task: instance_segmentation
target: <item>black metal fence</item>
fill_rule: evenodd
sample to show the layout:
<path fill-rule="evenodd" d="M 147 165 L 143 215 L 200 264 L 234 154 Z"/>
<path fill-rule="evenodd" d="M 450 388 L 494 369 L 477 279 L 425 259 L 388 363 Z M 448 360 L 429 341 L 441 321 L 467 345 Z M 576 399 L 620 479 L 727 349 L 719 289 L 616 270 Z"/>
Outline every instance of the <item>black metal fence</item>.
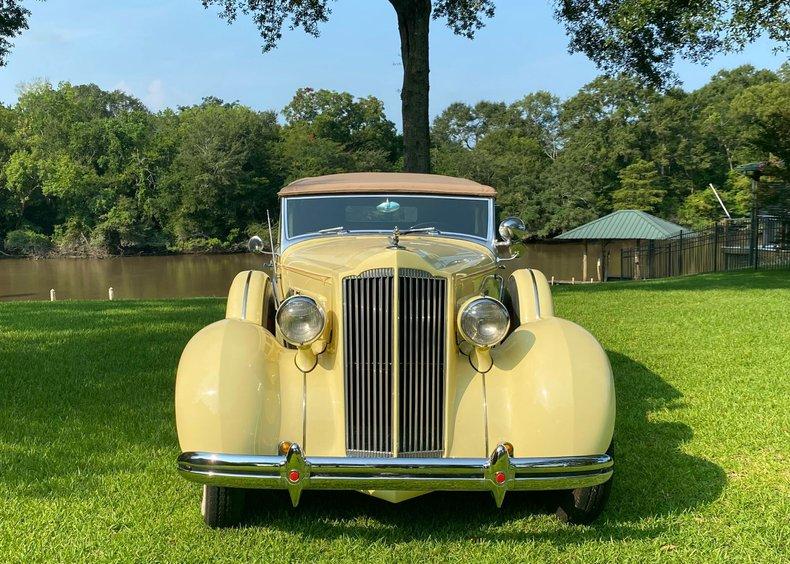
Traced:
<path fill-rule="evenodd" d="M 628 279 L 648 279 L 751 268 L 778 268 L 790 266 L 790 219 L 786 216 L 761 216 L 753 220 L 747 219 L 725 220 L 708 229 L 678 235 L 663 240 L 649 241 L 634 247 L 621 250 L 621 277 Z"/>

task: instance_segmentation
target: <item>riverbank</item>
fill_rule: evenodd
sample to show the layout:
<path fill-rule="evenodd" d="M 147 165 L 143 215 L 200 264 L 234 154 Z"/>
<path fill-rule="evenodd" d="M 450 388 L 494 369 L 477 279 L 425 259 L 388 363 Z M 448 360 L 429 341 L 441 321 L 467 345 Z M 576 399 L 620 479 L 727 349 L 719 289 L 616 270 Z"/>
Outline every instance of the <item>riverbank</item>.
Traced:
<path fill-rule="evenodd" d="M 299 508 L 292 509 L 285 493 L 259 496 L 259 508 L 244 528 L 217 532 L 205 529 L 199 512 L 200 488 L 179 478 L 173 468 L 178 449 L 174 425 L 173 398 L 175 368 L 184 345 L 197 330 L 224 315 L 223 299 L 0 304 L 0 447 L 4 459 L 0 469 L 0 552 L 13 561 L 116 561 L 139 560 L 183 561 L 199 553 L 202 560 L 305 561 L 352 560 L 379 561 L 406 560 L 539 561 L 650 561 L 665 557 L 680 561 L 780 561 L 785 559 L 790 491 L 786 452 L 790 388 L 782 370 L 790 364 L 790 278 L 787 271 L 751 271 L 648 282 L 567 286 L 554 289 L 557 313 L 580 323 L 600 339 L 612 362 L 617 388 L 616 471 L 611 501 L 598 524 L 575 528 L 559 524 L 536 496 L 509 495 L 500 511 L 487 494 L 432 494 L 396 505 L 354 493 L 304 492 Z"/>

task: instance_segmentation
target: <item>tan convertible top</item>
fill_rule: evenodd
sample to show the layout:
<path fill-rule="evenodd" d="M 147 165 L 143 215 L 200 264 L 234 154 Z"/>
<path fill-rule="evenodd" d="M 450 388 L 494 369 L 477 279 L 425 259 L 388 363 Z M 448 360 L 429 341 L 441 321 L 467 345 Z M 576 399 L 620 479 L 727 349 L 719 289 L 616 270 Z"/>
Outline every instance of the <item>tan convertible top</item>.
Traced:
<path fill-rule="evenodd" d="M 332 194 L 391 193 L 433 194 L 481 197 L 496 197 L 496 191 L 491 187 L 469 180 L 439 175 L 407 173 L 345 173 L 300 179 L 284 187 L 279 193 L 280 197 Z"/>

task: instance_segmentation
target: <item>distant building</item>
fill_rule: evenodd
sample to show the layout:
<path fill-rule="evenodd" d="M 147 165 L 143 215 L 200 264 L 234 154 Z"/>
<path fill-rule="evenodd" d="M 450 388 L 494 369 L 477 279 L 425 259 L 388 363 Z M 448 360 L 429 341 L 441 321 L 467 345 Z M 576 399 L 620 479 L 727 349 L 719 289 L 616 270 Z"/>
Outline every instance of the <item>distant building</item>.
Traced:
<path fill-rule="evenodd" d="M 624 247 L 633 247 L 642 241 L 659 240 L 690 232 L 690 230 L 642 211 L 634 210 L 620 210 L 570 230 L 555 237 L 556 240 L 583 242 L 582 257 L 582 279 L 596 278 L 601 281 L 611 277 L 621 277 L 619 261 L 614 261 L 618 264 L 610 264 L 609 257 L 612 250 L 617 252 Z M 589 263 L 588 258 L 591 244 L 595 246 L 596 256 L 594 265 Z"/>

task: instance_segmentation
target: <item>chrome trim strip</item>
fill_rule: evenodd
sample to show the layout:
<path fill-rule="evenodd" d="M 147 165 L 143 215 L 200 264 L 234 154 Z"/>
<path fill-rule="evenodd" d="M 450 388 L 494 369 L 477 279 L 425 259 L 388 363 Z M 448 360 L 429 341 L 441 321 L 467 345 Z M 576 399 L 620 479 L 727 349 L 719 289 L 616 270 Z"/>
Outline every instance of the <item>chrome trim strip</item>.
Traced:
<path fill-rule="evenodd" d="M 247 276 L 243 293 L 243 299 L 241 315 L 241 320 L 246 320 L 247 312 L 247 305 L 249 288 L 252 272 L 254 271 L 250 270 Z"/>
<path fill-rule="evenodd" d="M 539 293 L 535 276 L 533 270 L 529 268 L 529 272 L 531 276 L 533 287 L 533 292 L 535 304 L 536 311 L 536 315 L 537 319 L 541 319 L 541 311 L 540 304 Z"/>
<path fill-rule="evenodd" d="M 381 458 L 305 457 L 299 445 L 293 443 L 286 456 L 241 455 L 199 452 L 184 452 L 178 458 L 178 471 L 188 480 L 204 484 L 233 487 L 288 490 L 295 506 L 303 489 L 367 490 L 374 489 L 424 491 L 492 491 L 498 506 L 508 490 L 542 490 L 571 489 L 601 484 L 611 478 L 613 471 L 613 458 L 607 454 L 580 456 L 515 458 L 509 456 L 503 444 L 498 445 L 489 458 Z M 289 473 L 298 470 L 298 482 L 289 481 Z"/>
<path fill-rule="evenodd" d="M 485 451 L 488 451 L 489 447 L 489 435 L 488 412 L 487 394 L 486 381 L 486 372 L 477 372 L 481 376 L 482 388 L 483 409 L 484 439 L 484 443 Z"/>
<path fill-rule="evenodd" d="M 307 415 L 307 372 L 302 371 L 303 378 L 302 379 L 303 392 L 302 397 L 302 444 L 306 446 Z"/>

